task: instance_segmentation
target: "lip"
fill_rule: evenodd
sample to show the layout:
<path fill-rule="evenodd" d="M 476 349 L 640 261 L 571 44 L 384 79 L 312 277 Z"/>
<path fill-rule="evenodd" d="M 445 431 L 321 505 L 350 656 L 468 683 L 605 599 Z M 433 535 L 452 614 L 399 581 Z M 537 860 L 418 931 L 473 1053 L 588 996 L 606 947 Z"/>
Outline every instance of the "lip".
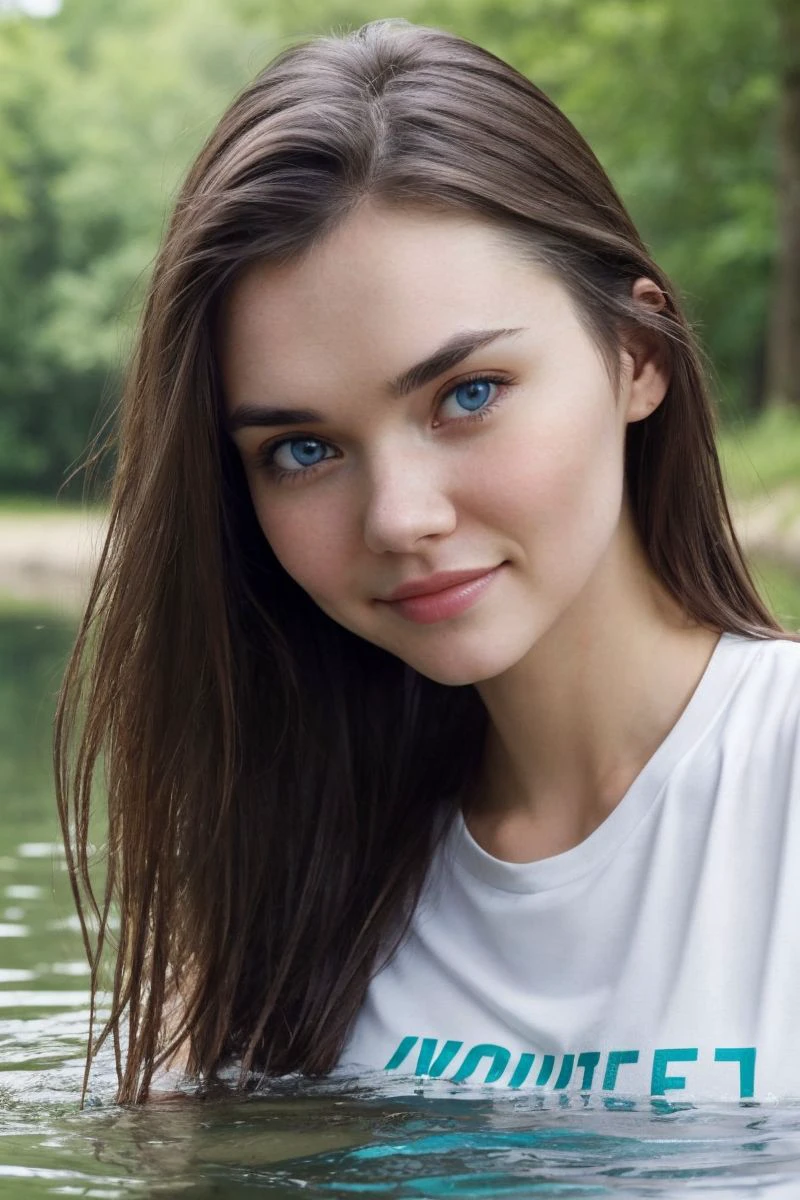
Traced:
<path fill-rule="evenodd" d="M 440 572 L 418 580 L 413 580 L 399 586 L 387 597 L 383 598 L 385 602 L 390 603 L 414 597 L 429 595 L 463 584 L 482 577 L 497 568 L 494 567 L 483 567 L 474 569 L 458 571 Z"/>
<path fill-rule="evenodd" d="M 412 582 L 395 592 L 416 588 L 416 594 L 388 602 L 388 607 L 405 620 L 422 625 L 431 625 L 460 616 L 475 605 L 506 565 L 502 563 L 479 573 L 470 571 L 443 573 Z M 441 585 L 430 591 L 432 583 Z"/>

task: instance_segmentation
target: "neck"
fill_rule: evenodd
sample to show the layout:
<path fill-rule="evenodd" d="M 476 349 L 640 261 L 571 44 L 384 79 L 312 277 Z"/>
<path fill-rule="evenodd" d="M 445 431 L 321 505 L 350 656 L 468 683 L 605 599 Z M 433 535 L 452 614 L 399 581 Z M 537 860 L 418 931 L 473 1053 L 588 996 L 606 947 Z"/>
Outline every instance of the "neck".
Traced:
<path fill-rule="evenodd" d="M 611 812 L 682 713 L 707 666 L 720 634 L 690 621 L 653 573 L 631 529 L 622 526 L 613 546 L 578 599 L 536 642 L 524 659 L 502 675 L 476 685 L 489 714 L 490 724 L 482 770 L 464 810 L 472 835 L 490 853 L 510 861 L 530 861 L 564 851 L 582 841 Z"/>

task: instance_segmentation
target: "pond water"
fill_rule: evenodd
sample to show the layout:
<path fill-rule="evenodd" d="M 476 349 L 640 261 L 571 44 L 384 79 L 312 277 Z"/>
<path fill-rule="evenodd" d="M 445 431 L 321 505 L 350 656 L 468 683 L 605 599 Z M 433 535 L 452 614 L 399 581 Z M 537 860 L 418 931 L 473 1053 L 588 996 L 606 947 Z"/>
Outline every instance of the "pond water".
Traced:
<path fill-rule="evenodd" d="M 47 1196 L 236 1198 L 259 1192 L 278 1197 L 598 1197 L 800 1197 L 800 1104 L 707 1106 L 642 1101 L 610 1104 L 601 1097 L 511 1095 L 433 1080 L 409 1082 L 406 1092 L 362 1080 L 315 1084 L 285 1079 L 260 1092 L 237 1098 L 222 1091 L 186 1095 L 139 1109 L 114 1106 L 115 1075 L 111 1048 L 102 1051 L 94 1069 L 87 1108 L 78 1110 L 87 1028 L 88 975 L 63 861 L 50 777 L 50 723 L 61 671 L 72 634 L 71 624 L 50 615 L 8 613 L 0 618 L 0 779 L 3 819 L 0 841 L 0 1196 L 32 1200 Z"/>

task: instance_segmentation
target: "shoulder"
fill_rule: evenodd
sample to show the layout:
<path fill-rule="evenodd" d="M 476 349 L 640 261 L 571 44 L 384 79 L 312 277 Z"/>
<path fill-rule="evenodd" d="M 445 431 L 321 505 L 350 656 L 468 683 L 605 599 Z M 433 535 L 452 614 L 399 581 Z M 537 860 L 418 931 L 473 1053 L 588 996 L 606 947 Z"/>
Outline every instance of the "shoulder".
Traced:
<path fill-rule="evenodd" d="M 771 684 L 780 685 L 800 680 L 800 640 L 793 640 L 789 637 L 752 637 L 735 634 L 726 634 L 726 653 L 732 659 L 738 660 L 740 667 L 740 687 L 755 689 Z"/>
<path fill-rule="evenodd" d="M 800 678 L 800 640 L 796 641 L 789 638 L 775 637 L 776 638 L 737 639 L 742 645 L 742 654 L 750 658 L 752 667 L 747 677 L 752 688 L 789 698 L 796 694 Z"/>
<path fill-rule="evenodd" d="M 698 798 L 705 797 L 714 812 L 725 815 L 724 822 L 732 822 L 741 836 L 756 846 L 772 830 L 788 828 L 786 824 L 800 802 L 800 643 L 784 638 L 754 638 L 728 634 L 720 647 L 706 694 L 708 723 L 689 755 L 682 762 L 680 784 Z M 796 822 L 798 835 L 793 835 L 793 845 L 800 836 L 800 822 Z"/>
<path fill-rule="evenodd" d="M 729 729 L 751 745 L 759 744 L 765 749 L 781 744 L 788 750 L 793 748 L 800 734 L 800 642 L 784 638 L 736 638 L 731 641 L 733 652 L 741 657 L 741 670 L 732 690 Z"/>

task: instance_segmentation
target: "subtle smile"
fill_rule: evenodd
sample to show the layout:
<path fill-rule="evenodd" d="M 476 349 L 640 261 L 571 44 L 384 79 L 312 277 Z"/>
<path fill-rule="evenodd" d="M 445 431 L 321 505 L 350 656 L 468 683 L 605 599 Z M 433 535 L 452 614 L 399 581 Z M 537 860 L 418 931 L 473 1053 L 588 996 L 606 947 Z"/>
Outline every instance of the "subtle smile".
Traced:
<path fill-rule="evenodd" d="M 434 623 L 460 614 L 473 605 L 498 575 L 505 563 L 501 563 L 496 567 L 483 571 L 441 573 L 397 588 L 390 599 L 378 602 L 387 604 L 405 619 L 422 624 Z"/>

